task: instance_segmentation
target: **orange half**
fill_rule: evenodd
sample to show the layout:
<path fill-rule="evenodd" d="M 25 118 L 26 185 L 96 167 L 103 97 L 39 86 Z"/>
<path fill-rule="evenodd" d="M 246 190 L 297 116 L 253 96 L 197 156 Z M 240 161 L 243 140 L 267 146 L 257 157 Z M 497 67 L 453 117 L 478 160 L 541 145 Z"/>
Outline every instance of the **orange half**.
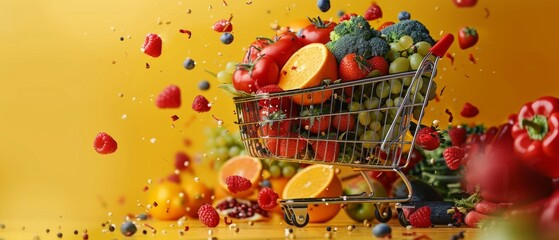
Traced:
<path fill-rule="evenodd" d="M 261 179 L 262 167 L 260 160 L 249 156 L 237 156 L 228 160 L 223 164 L 219 170 L 218 175 L 218 182 L 221 187 L 229 196 L 233 196 L 239 198 L 246 197 L 252 195 L 255 190 L 258 187 L 258 183 Z M 235 194 L 230 193 L 225 182 L 226 178 L 235 175 L 241 176 L 248 179 L 252 183 L 252 187 L 248 191 L 239 192 Z"/>

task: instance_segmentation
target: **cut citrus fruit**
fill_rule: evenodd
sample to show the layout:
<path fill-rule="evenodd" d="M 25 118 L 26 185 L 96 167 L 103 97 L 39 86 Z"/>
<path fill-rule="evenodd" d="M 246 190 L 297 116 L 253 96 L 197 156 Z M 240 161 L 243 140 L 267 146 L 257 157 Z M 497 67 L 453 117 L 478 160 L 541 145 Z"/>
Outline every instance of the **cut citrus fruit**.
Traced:
<path fill-rule="evenodd" d="M 181 196 L 184 191 L 179 184 L 169 181 L 164 181 L 153 186 L 149 191 L 148 200 L 152 207 L 149 209 L 149 213 L 156 219 L 163 220 L 176 220 L 182 217 L 187 213 L 185 208 L 187 199 L 183 196 Z"/>
<path fill-rule="evenodd" d="M 292 177 L 286 185 L 283 191 L 282 197 L 285 199 L 302 198 L 338 197 L 342 195 L 342 185 L 340 180 L 336 174 L 335 174 L 333 166 L 315 164 L 305 168 Z M 336 216 L 340 209 L 340 204 L 319 204 L 317 205 L 308 205 L 308 211 L 311 222 L 325 222 Z"/>
<path fill-rule="evenodd" d="M 280 78 L 278 84 L 282 89 L 286 90 L 301 89 L 319 86 L 326 78 L 332 82 L 338 79 L 337 64 L 336 59 L 323 43 L 312 43 L 300 49 L 291 56 L 280 72 Z M 333 92 L 330 90 L 323 90 L 310 93 L 299 94 L 292 97 L 292 101 L 300 105 L 308 105 L 321 103 L 329 99 Z"/>
<path fill-rule="evenodd" d="M 257 159 L 249 156 L 237 156 L 228 160 L 223 164 L 219 170 L 218 175 L 218 179 L 219 185 L 223 190 L 227 191 L 229 195 L 237 198 L 241 198 L 249 196 L 253 194 L 255 189 L 256 189 L 261 178 L 262 166 L 261 162 Z M 249 190 L 233 194 L 228 191 L 227 185 L 225 181 L 227 177 L 234 175 L 241 176 L 248 179 L 252 183 L 252 187 Z"/>

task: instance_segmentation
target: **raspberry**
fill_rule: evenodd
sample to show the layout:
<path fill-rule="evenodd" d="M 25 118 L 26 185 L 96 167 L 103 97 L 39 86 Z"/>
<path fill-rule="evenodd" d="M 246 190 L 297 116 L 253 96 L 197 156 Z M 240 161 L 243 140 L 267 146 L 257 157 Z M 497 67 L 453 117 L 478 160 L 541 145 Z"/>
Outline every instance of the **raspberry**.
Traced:
<path fill-rule="evenodd" d="M 246 191 L 252 187 L 252 183 L 247 179 L 241 176 L 235 175 L 231 176 L 228 176 L 225 180 L 226 183 L 229 191 L 234 194 L 240 192 Z"/>
<path fill-rule="evenodd" d="M 183 152 L 177 152 L 175 156 L 175 168 L 179 170 L 179 171 L 183 171 L 187 170 L 191 160 L 189 156 Z"/>
<path fill-rule="evenodd" d="M 209 106 L 209 102 L 204 96 L 200 95 L 197 95 L 199 96 L 196 96 L 192 104 L 192 109 L 198 112 L 206 112 L 210 110 L 211 108 L 210 104 Z"/>
<path fill-rule="evenodd" d="M 159 35 L 151 33 L 146 36 L 146 37 L 143 45 L 141 49 L 141 51 L 150 56 L 156 58 L 160 56 L 162 51 L 162 40 Z"/>
<path fill-rule="evenodd" d="M 459 168 L 462 160 L 465 156 L 465 150 L 459 147 L 454 146 L 452 147 L 446 148 L 443 153 L 443 156 L 449 169 L 451 170 L 455 170 Z"/>
<path fill-rule="evenodd" d="M 453 146 L 460 146 L 464 143 L 465 143 L 467 135 L 466 129 L 461 127 L 453 127 L 455 128 L 451 128 L 448 133 L 451 140 Z"/>
<path fill-rule="evenodd" d="M 219 224 L 220 220 L 220 217 L 217 211 L 209 204 L 205 204 L 199 208 L 198 213 L 199 218 L 200 222 L 209 227 L 215 227 Z"/>
<path fill-rule="evenodd" d="M 415 141 L 417 145 L 425 150 L 431 151 L 436 149 L 439 147 L 440 143 L 438 132 L 436 132 L 433 128 L 427 127 L 425 127 L 419 130 Z"/>
<path fill-rule="evenodd" d="M 413 227 L 422 228 L 427 228 L 432 226 L 432 223 L 430 219 L 431 211 L 430 207 L 428 206 L 424 206 L 411 213 L 408 220 Z"/>
<path fill-rule="evenodd" d="M 261 189 L 258 195 L 258 204 L 262 209 L 267 210 L 271 210 L 277 206 L 277 199 L 279 198 L 278 194 L 272 189 L 266 187 Z"/>
<path fill-rule="evenodd" d="M 470 103 L 466 102 L 461 111 L 460 115 L 466 118 L 471 118 L 477 116 L 479 112 L 479 109 L 475 106 Z"/>
<path fill-rule="evenodd" d="M 115 152 L 117 149 L 117 143 L 111 136 L 104 132 L 100 132 L 95 138 L 94 143 L 94 147 L 97 152 L 101 154 L 109 154 Z"/>
<path fill-rule="evenodd" d="M 181 105 L 181 94 L 180 89 L 179 87 L 174 85 L 170 85 L 161 92 L 158 96 L 156 102 L 157 107 L 162 108 L 179 108 Z"/>

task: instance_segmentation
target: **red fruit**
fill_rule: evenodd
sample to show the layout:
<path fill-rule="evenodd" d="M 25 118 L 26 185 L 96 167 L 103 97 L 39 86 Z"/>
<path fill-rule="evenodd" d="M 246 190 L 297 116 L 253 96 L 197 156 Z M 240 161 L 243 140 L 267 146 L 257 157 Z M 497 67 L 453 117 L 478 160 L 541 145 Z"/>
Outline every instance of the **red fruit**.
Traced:
<path fill-rule="evenodd" d="M 496 213 L 500 208 L 498 204 L 489 201 L 483 200 L 475 204 L 475 211 L 482 214 L 489 215 Z"/>
<path fill-rule="evenodd" d="M 380 75 L 387 75 L 389 72 L 389 65 L 385 58 L 381 56 L 376 56 L 366 61 L 370 64 L 371 68 L 371 71 L 375 71 L 376 70 L 380 72 Z"/>
<path fill-rule="evenodd" d="M 344 20 L 348 20 L 352 17 L 359 16 L 355 13 L 348 13 L 344 14 L 344 15 L 340 17 L 339 22 L 346 21 Z"/>
<path fill-rule="evenodd" d="M 213 206 L 209 204 L 205 204 L 199 208 L 198 213 L 199 218 L 200 222 L 207 226 L 208 227 L 215 227 L 219 224 L 220 220 L 220 217 L 218 213 L 213 207 Z"/>
<path fill-rule="evenodd" d="M 488 218 L 489 216 L 479 213 L 475 211 L 471 211 L 467 213 L 464 220 L 465 224 L 469 227 L 477 227 L 477 225 L 480 221 Z"/>
<path fill-rule="evenodd" d="M 145 40 L 141 49 L 141 51 L 150 56 L 156 58 L 160 56 L 162 51 L 162 41 L 159 35 L 151 33 L 146 36 Z"/>
<path fill-rule="evenodd" d="M 368 76 L 371 71 L 371 66 L 366 60 L 363 56 L 357 55 L 354 53 L 350 53 L 342 58 L 339 65 L 339 76 L 342 82 L 352 81 L 353 80 L 362 79 Z"/>
<path fill-rule="evenodd" d="M 273 189 L 266 187 L 261 189 L 258 195 L 258 204 L 262 209 L 267 210 L 271 210 L 277 206 L 277 200 L 279 196 Z"/>
<path fill-rule="evenodd" d="M 479 37 L 477 32 L 475 28 L 468 27 L 464 27 L 459 30 L 458 39 L 459 45 L 461 49 L 465 49 L 469 48 L 473 46 L 477 43 Z"/>
<path fill-rule="evenodd" d="M 233 16 L 231 15 L 229 19 L 222 19 L 216 22 L 212 27 L 213 30 L 217 32 L 230 32 L 233 30 L 233 26 L 231 22 Z"/>
<path fill-rule="evenodd" d="M 332 118 L 331 122 L 333 127 L 337 129 L 339 134 L 340 133 L 354 130 L 356 121 L 355 116 L 351 114 L 346 114 L 342 115 L 336 115 Z"/>
<path fill-rule="evenodd" d="M 319 134 L 323 132 L 327 132 L 329 127 L 330 127 L 331 121 L 331 117 L 329 116 L 324 116 L 320 117 L 316 116 L 313 116 L 313 117 L 301 119 L 301 126 L 302 126 L 307 130 L 313 133 Z"/>
<path fill-rule="evenodd" d="M 455 170 L 459 168 L 462 160 L 465 156 L 465 150 L 459 147 L 455 146 L 447 148 L 443 151 L 443 156 L 449 169 L 451 170 Z"/>
<path fill-rule="evenodd" d="M 94 147 L 95 151 L 101 154 L 109 154 L 115 152 L 117 149 L 117 143 L 111 136 L 104 132 L 101 132 L 95 137 L 94 142 Z"/>
<path fill-rule="evenodd" d="M 291 133 L 286 136 L 279 138 L 270 138 L 266 140 L 266 145 L 271 154 L 275 155 L 277 157 L 281 157 L 292 158 L 296 156 L 300 153 L 305 149 L 307 145 L 306 141 L 301 139 L 297 139 L 300 137 L 296 134 Z"/>
<path fill-rule="evenodd" d="M 479 109 L 475 106 L 470 103 L 466 102 L 462 109 L 460 113 L 461 116 L 467 118 L 471 118 L 477 116 L 479 112 Z"/>
<path fill-rule="evenodd" d="M 289 97 L 281 97 L 279 98 L 270 98 L 262 100 L 259 100 L 258 104 L 262 107 L 275 107 L 283 109 L 289 109 L 291 102 Z M 283 92 L 284 91 L 282 88 L 275 84 L 271 84 L 260 88 L 256 91 L 257 96 L 262 95 L 269 93 Z"/>
<path fill-rule="evenodd" d="M 477 4 L 477 0 L 453 0 L 453 2 L 456 6 L 460 8 L 465 7 L 472 7 L 476 5 Z"/>
<path fill-rule="evenodd" d="M 191 159 L 190 158 L 186 153 L 182 152 L 177 152 L 175 156 L 175 168 L 179 170 L 179 171 L 183 171 L 189 169 L 188 167 L 190 164 Z"/>
<path fill-rule="evenodd" d="M 196 96 L 192 104 L 192 109 L 196 111 L 197 112 L 206 112 L 210 110 L 211 108 L 208 101 L 204 96 L 200 95 Z"/>
<path fill-rule="evenodd" d="M 262 107 L 260 110 L 261 132 L 261 136 L 287 136 L 290 132 L 292 121 L 290 120 L 283 120 L 288 117 L 285 112 L 276 107 Z"/>
<path fill-rule="evenodd" d="M 432 128 L 428 127 L 424 127 L 418 131 L 418 133 L 416 137 L 415 142 L 417 145 L 425 150 L 431 151 L 437 149 L 440 145 L 439 134 Z"/>
<path fill-rule="evenodd" d="M 375 3 L 374 3 L 365 11 L 364 15 L 363 15 L 366 20 L 370 21 L 382 18 L 382 11 L 380 7 Z"/>
<path fill-rule="evenodd" d="M 430 219 L 431 214 L 431 210 L 429 206 L 424 206 L 420 208 L 411 213 L 408 219 L 408 220 L 412 226 L 412 227 L 421 228 L 425 228 L 432 227 L 432 223 Z"/>
<path fill-rule="evenodd" d="M 166 180 L 172 182 L 179 184 L 181 183 L 180 175 L 174 174 L 176 173 L 172 173 L 167 176 Z"/>
<path fill-rule="evenodd" d="M 339 152 L 340 150 L 340 146 L 338 142 L 332 141 L 320 140 L 318 140 L 311 143 L 312 147 L 315 153 L 315 159 L 321 161 L 329 162 L 333 162 L 337 161 Z"/>
<path fill-rule="evenodd" d="M 161 92 L 158 96 L 156 100 L 156 106 L 160 108 L 179 108 L 181 105 L 181 92 L 179 87 L 175 85 L 170 85 Z"/>
<path fill-rule="evenodd" d="M 233 176 L 228 176 L 225 180 L 226 183 L 229 191 L 234 194 L 240 192 L 246 191 L 252 187 L 252 183 L 248 179 L 241 176 L 235 175 L 231 175 Z"/>
<path fill-rule="evenodd" d="M 467 135 L 466 129 L 462 127 L 454 127 L 450 129 L 448 133 L 451 140 L 453 146 L 461 146 L 465 143 Z"/>
<path fill-rule="evenodd" d="M 389 21 L 387 22 L 386 22 L 380 25 L 380 26 L 375 30 L 380 31 L 385 28 L 394 24 L 396 23 Z"/>

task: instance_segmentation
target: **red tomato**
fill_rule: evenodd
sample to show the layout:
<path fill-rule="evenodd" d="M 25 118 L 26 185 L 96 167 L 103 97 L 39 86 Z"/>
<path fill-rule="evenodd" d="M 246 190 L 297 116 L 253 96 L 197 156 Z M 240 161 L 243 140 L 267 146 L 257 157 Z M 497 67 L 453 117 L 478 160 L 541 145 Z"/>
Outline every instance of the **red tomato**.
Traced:
<path fill-rule="evenodd" d="M 277 84 L 279 77 L 279 69 L 277 65 L 274 60 L 270 57 L 265 55 L 258 58 L 255 63 L 251 64 L 240 64 L 236 70 L 233 75 L 233 85 L 236 90 L 243 91 L 249 93 L 254 93 L 261 87 L 272 84 Z"/>
<path fill-rule="evenodd" d="M 304 28 L 302 31 L 300 38 L 303 45 L 307 45 L 311 43 L 320 43 L 325 44 L 330 41 L 330 33 L 334 28 L 337 24 L 333 22 L 327 21 L 323 21 L 319 18 L 311 19 L 311 24 Z"/>
<path fill-rule="evenodd" d="M 253 42 L 252 42 L 248 48 L 242 63 L 250 63 L 254 62 L 259 55 L 262 49 L 263 49 L 273 43 L 273 40 L 266 38 L 258 38 Z"/>
<path fill-rule="evenodd" d="M 304 45 L 301 41 L 294 33 L 288 32 L 278 37 L 278 40 L 274 43 L 264 48 L 260 53 L 260 55 L 266 55 L 272 58 L 276 63 L 279 69 L 281 69 L 292 55 Z"/>

